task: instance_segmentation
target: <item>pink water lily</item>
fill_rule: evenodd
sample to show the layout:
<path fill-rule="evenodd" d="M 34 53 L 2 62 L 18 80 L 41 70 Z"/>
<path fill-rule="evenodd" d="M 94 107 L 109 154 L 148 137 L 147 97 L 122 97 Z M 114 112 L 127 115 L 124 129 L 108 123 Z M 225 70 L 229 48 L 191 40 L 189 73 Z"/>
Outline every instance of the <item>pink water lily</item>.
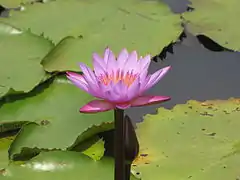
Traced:
<path fill-rule="evenodd" d="M 89 67 L 82 63 L 80 63 L 80 67 L 83 73 L 83 75 L 71 72 L 67 72 L 67 78 L 73 82 L 76 86 L 100 100 L 94 100 L 80 108 L 80 112 L 87 113 L 93 113 L 107 111 L 115 108 L 124 109 L 131 107 L 140 106 L 159 103 L 170 99 L 170 97 L 164 96 L 160 96 L 144 95 L 144 92 L 153 86 L 167 73 L 170 68 L 170 66 L 161 69 L 154 73 L 155 74 L 148 75 L 148 68 L 150 64 L 150 55 L 143 57 L 138 58 L 136 50 L 130 53 L 125 49 L 121 51 L 117 58 L 109 48 L 106 48 L 104 54 L 103 58 L 94 52 L 93 57 L 93 62 L 94 72 Z"/>

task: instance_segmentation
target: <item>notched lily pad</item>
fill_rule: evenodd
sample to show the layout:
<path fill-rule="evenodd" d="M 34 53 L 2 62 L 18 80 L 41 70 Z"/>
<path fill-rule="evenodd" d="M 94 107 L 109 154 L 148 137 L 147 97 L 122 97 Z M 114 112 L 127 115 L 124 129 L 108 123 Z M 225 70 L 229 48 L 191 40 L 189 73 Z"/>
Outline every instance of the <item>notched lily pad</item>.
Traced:
<path fill-rule="evenodd" d="M 12 12 L 11 18 L 2 20 L 24 30 L 30 28 L 32 32 L 39 35 L 44 33 L 44 36 L 50 38 L 55 44 L 59 43 L 53 52 L 45 59 L 44 66 L 47 71 L 51 72 L 55 71 L 74 70 L 80 71 L 77 66 L 79 60 L 90 65 L 92 50 L 101 53 L 107 45 L 117 53 L 125 47 L 130 51 L 137 49 L 140 54 L 144 55 L 149 53 L 154 56 L 160 53 L 164 47 L 171 43 L 176 41 L 182 32 L 181 20 L 179 15 L 173 14 L 167 5 L 157 0 L 148 1 L 138 0 L 123 0 L 118 2 L 110 0 L 78 1 L 80 0 L 59 0 L 47 3 L 47 5 L 39 4 L 35 4 L 31 6 L 26 6 L 26 10 L 22 12 Z M 68 35 L 80 39 L 75 42 L 65 39 Z M 48 15 L 51 11 L 51 16 Z M 48 27 L 51 23 L 51 28 Z"/>
<path fill-rule="evenodd" d="M 196 180 L 203 179 L 208 180 L 231 179 L 236 179 L 239 175 L 240 157 L 238 144 L 240 141 L 240 136 L 239 131 L 240 123 L 239 119 L 240 115 L 240 99 L 231 99 L 227 100 L 216 100 L 203 102 L 189 101 L 185 104 L 175 106 L 172 110 L 160 108 L 156 115 L 147 115 L 142 123 L 138 124 L 137 134 L 140 142 L 140 152 L 138 157 L 133 164 L 133 172 L 143 180 L 156 179 L 172 179 L 170 180 L 189 179 Z"/>
<path fill-rule="evenodd" d="M 44 152 L 39 155 L 31 160 L 30 161 L 16 164 L 12 163 L 4 170 L 5 172 L 1 178 L 1 173 L 0 175 L 1 179 L 6 180 L 4 179 L 13 180 L 24 180 L 29 179 L 40 180 L 45 179 L 43 180 L 57 179 L 59 180 L 74 179 L 77 177 L 81 177 L 81 180 L 90 180 L 88 179 L 96 180 L 94 179 L 101 180 L 111 180 L 114 176 L 114 162 L 112 158 L 106 158 L 106 157 L 99 161 L 94 161 L 88 157 L 82 154 L 77 152 L 72 152 L 54 151 L 52 152 Z M 131 177 L 131 180 L 137 180 L 133 177 Z"/>
<path fill-rule="evenodd" d="M 84 114 L 79 112 L 79 108 L 94 99 L 93 97 L 77 88 L 63 75 L 55 77 L 54 81 L 48 85 L 42 84 L 42 90 L 37 92 L 33 91 L 29 93 L 27 97 L 19 99 L 15 101 L 11 101 L 4 103 L 0 109 L 0 124 L 8 122 L 8 123 L 25 122 L 25 121 L 32 122 L 24 125 L 11 147 L 10 152 L 10 158 L 15 154 L 19 154 L 22 148 L 28 148 L 32 149 L 36 148 L 49 150 L 54 149 L 68 149 L 100 132 L 112 129 L 113 127 L 113 113 L 112 111 L 94 114 Z"/>
<path fill-rule="evenodd" d="M 40 63 L 42 59 L 54 45 L 51 42 L 42 37 L 32 34 L 29 32 L 23 32 L 17 29 L 6 24 L 0 23 L 0 53 L 1 55 L 0 62 L 2 65 L 0 68 L 0 98 L 7 94 L 29 92 L 45 78 L 46 73 Z"/>
<path fill-rule="evenodd" d="M 104 146 L 104 142 L 102 138 L 101 140 L 98 136 L 94 136 L 90 138 L 82 143 L 81 143 L 70 150 L 75 151 L 82 152 L 84 154 L 90 157 L 94 160 L 99 160 L 103 157 L 105 149 Z"/>
<path fill-rule="evenodd" d="M 53 1 L 51 0 L 0 0 L 0 5 L 1 5 L 7 8 L 17 8 L 24 5 L 28 4 L 39 3 L 45 3 L 49 1 Z"/>
<path fill-rule="evenodd" d="M 10 136 L 6 137 L 0 137 L 0 174 L 4 172 L 3 169 L 7 166 L 9 162 L 8 155 L 8 150 L 10 146 L 10 145 L 14 139 L 16 137 L 14 136 Z"/>
<path fill-rule="evenodd" d="M 240 51 L 240 37 L 239 30 L 240 32 L 240 27 L 235 24 L 238 22 L 238 18 L 240 15 L 239 7 L 240 5 L 240 0 L 231 0 L 227 1 L 219 0 L 191 0 L 192 5 L 190 6 L 194 8 L 194 11 L 184 13 L 183 16 L 187 23 L 187 29 L 195 35 L 204 35 L 209 37 L 216 42 L 227 49 L 231 49 L 235 51 Z"/>

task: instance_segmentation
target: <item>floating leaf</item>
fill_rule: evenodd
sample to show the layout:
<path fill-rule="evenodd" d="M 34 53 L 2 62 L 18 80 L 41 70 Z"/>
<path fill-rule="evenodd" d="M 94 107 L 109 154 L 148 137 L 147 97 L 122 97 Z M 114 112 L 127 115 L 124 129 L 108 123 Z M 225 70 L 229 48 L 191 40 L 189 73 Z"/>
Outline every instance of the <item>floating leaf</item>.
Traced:
<path fill-rule="evenodd" d="M 14 138 L 14 136 L 9 136 L 11 137 L 6 137 L 0 138 L 0 173 L 1 175 L 1 170 L 7 166 L 9 162 L 8 159 L 8 150 Z"/>
<path fill-rule="evenodd" d="M 28 2 L 31 0 L 0 0 L 0 5 L 1 5 L 8 8 L 14 8 L 18 7 L 23 4 Z"/>
<path fill-rule="evenodd" d="M 42 37 L 34 35 L 29 32 L 23 32 L 8 25 L 4 24 L 0 24 L 0 55 L 1 53 L 0 63 L 2 64 L 0 68 L 0 98 L 5 95 L 9 92 L 29 92 L 45 78 L 46 74 L 42 67 L 40 63 L 42 59 L 48 52 L 53 46 L 53 44 L 47 40 Z"/>
<path fill-rule="evenodd" d="M 96 137 L 89 138 L 91 139 L 85 142 L 87 143 L 84 143 L 84 145 L 88 147 L 88 148 L 82 151 L 82 153 L 90 157 L 94 160 L 99 160 L 103 157 L 105 149 L 104 147 L 104 143 L 103 139 L 98 138 L 100 137 L 94 136 Z M 83 143 L 82 145 L 81 143 L 79 148 L 82 148 L 83 146 Z"/>
<path fill-rule="evenodd" d="M 231 0 L 227 1 L 221 0 L 191 0 L 192 6 L 195 10 L 191 12 L 187 12 L 182 15 L 187 22 L 187 29 L 195 35 L 205 35 L 209 37 L 216 42 L 222 46 L 236 51 L 240 51 L 240 37 L 239 30 L 240 32 L 240 27 L 235 24 L 238 22 L 238 17 L 240 16 L 240 12 L 238 9 L 240 5 L 240 0 Z"/>
<path fill-rule="evenodd" d="M 5 169 L 3 174 L 0 178 L 4 180 L 24 180 L 28 179 L 39 180 L 50 180 L 55 179 L 59 180 L 74 179 L 79 178 L 82 180 L 112 180 L 114 176 L 114 166 L 113 159 L 109 158 L 104 158 L 100 161 L 94 161 L 88 157 L 80 153 L 76 152 L 68 152 L 55 151 L 51 152 L 44 152 L 39 155 L 28 162 L 20 164 L 12 164 L 7 168 Z M 133 176 L 130 180 L 136 180 Z"/>
<path fill-rule="evenodd" d="M 7 8 L 14 8 L 18 7 L 22 5 L 31 4 L 38 2 L 46 3 L 47 2 L 52 0 L 0 0 L 0 5 L 1 5 Z"/>
<path fill-rule="evenodd" d="M 239 177 L 240 155 L 239 151 L 240 135 L 239 131 L 240 123 L 239 119 L 240 115 L 240 99 L 221 100 L 203 102 L 191 101 L 183 105 L 177 105 L 171 110 L 160 108 L 157 115 L 147 115 L 142 123 L 138 124 L 137 134 L 140 142 L 140 152 L 139 156 L 135 161 L 133 166 L 135 174 L 143 180 L 161 179 L 170 180 L 188 179 L 195 180 L 203 180 L 236 179 Z"/>
<path fill-rule="evenodd" d="M 26 29 L 30 28 L 32 32 L 39 35 L 43 33 L 45 37 L 49 37 L 53 42 L 58 43 L 61 41 L 53 52 L 45 60 L 44 65 L 47 71 L 51 71 L 77 70 L 77 62 L 82 61 L 88 64 L 91 60 L 91 54 L 95 51 L 102 53 L 105 47 L 109 46 L 117 53 L 124 47 L 130 50 L 137 50 L 144 55 L 148 53 L 156 55 L 168 44 L 177 40 L 182 31 L 180 16 L 171 12 L 167 5 L 162 2 L 155 0 L 151 1 L 133 0 L 123 0 L 118 2 L 110 0 L 81 1 L 77 0 L 58 0 L 43 4 L 37 4 L 26 6 L 26 10 L 22 12 L 12 12 L 11 18 L 2 19 L 2 21 L 9 23 L 21 29 Z M 75 40 L 71 40 L 67 36 L 79 37 Z"/>
<path fill-rule="evenodd" d="M 10 155 L 19 154 L 25 148 L 54 149 L 67 149 L 99 132 L 113 128 L 112 119 L 113 121 L 113 114 L 111 111 L 97 114 L 84 114 L 79 112 L 79 108 L 87 102 L 93 99 L 90 95 L 80 90 L 70 83 L 65 77 L 56 77 L 54 81 L 48 86 L 44 84 L 42 86 L 40 92 L 36 93 L 35 91 L 28 93 L 28 97 L 5 103 L 0 109 L 0 125 L 3 124 L 12 122 L 26 122 L 24 121 L 33 122 L 27 124 L 23 127 L 13 143 L 10 150 Z"/>

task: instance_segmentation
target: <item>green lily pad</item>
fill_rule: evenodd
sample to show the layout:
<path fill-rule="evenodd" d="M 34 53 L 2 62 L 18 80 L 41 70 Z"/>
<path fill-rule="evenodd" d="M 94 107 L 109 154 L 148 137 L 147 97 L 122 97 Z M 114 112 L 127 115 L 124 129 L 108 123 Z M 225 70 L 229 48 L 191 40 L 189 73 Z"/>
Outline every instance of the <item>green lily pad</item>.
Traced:
<path fill-rule="evenodd" d="M 26 6 L 26 10 L 22 12 L 12 12 L 11 18 L 4 19 L 1 21 L 9 23 L 21 29 L 26 29 L 30 28 L 32 32 L 39 35 L 44 33 L 44 36 L 50 38 L 55 43 L 59 43 L 53 52 L 45 59 L 44 66 L 47 71 L 79 70 L 77 64 L 80 60 L 90 65 L 91 59 L 91 55 L 93 51 L 101 53 L 107 45 L 117 53 L 125 47 L 130 51 L 137 49 L 139 53 L 144 55 L 148 53 L 156 55 L 168 44 L 177 40 L 182 31 L 180 16 L 172 13 L 168 6 L 164 3 L 156 0 L 151 1 L 133 0 L 123 0 L 118 2 L 110 0 L 93 0 L 89 2 L 76 0 L 58 0 L 43 4 L 35 4 L 30 6 Z M 66 36 L 74 36 L 77 40 L 71 40 Z M 48 27 L 51 23 L 51 28 Z M 49 11 L 51 14 L 49 17 Z"/>
<path fill-rule="evenodd" d="M 114 164 L 113 159 L 109 158 L 104 158 L 100 161 L 94 161 L 88 157 L 80 153 L 74 152 L 66 152 L 56 151 L 54 152 L 44 152 L 39 155 L 28 162 L 20 164 L 13 164 L 9 165 L 9 167 L 5 169 L 0 178 L 4 180 L 6 179 L 13 180 L 24 180 L 28 179 L 35 180 L 42 180 L 42 179 L 46 180 L 55 179 L 60 180 L 73 179 L 90 180 L 88 179 L 95 180 L 112 180 L 114 176 Z M 136 180 L 133 176 L 130 180 Z"/>
<path fill-rule="evenodd" d="M 184 179 L 201 180 L 239 179 L 240 153 L 240 135 L 239 131 L 240 123 L 239 119 L 240 115 L 240 99 L 221 100 L 202 102 L 190 101 L 186 104 L 176 106 L 171 110 L 160 108 L 157 115 L 147 115 L 142 123 L 138 124 L 137 134 L 139 139 L 140 147 L 140 153 L 133 166 L 134 171 L 136 175 L 141 177 L 141 180 L 151 180 L 155 179 L 174 180 Z"/>
<path fill-rule="evenodd" d="M 0 55 L 1 53 L 0 64 L 3 64 L 0 68 L 0 98 L 8 93 L 21 92 L 29 92 L 45 78 L 46 74 L 40 63 L 42 59 L 54 45 L 51 42 L 42 37 L 32 34 L 29 32 L 23 32 L 10 26 L 6 24 L 0 24 Z"/>
<path fill-rule="evenodd" d="M 14 136 L 12 136 L 8 137 L 0 138 L 0 171 L 7 166 L 9 162 L 8 155 L 8 150 L 14 138 Z M 0 173 L 1 175 L 1 171 Z"/>
<path fill-rule="evenodd" d="M 11 157 L 15 154 L 20 154 L 23 148 L 34 148 L 51 150 L 52 149 L 66 149 L 76 145 L 76 144 L 81 142 L 95 134 L 102 131 L 112 129 L 113 127 L 113 112 L 111 111 L 94 114 L 84 114 L 79 112 L 79 108 L 93 99 L 93 97 L 77 88 L 66 79 L 65 75 L 62 77 L 56 77 L 50 85 L 43 84 L 38 90 L 38 94 L 34 91 L 28 93 L 28 97 L 22 98 L 17 100 L 4 103 L 0 109 L 0 125 L 3 124 L 13 122 L 17 123 L 22 122 L 31 122 L 24 125 L 10 148 L 10 153 Z"/>
<path fill-rule="evenodd" d="M 0 5 L 1 5 L 8 8 L 13 8 L 18 7 L 23 4 L 28 2 L 31 0 L 0 0 Z"/>
<path fill-rule="evenodd" d="M 80 144 L 72 150 L 77 151 L 75 150 L 79 150 L 84 154 L 90 157 L 94 160 L 100 160 L 104 155 L 105 150 L 104 143 L 103 139 L 101 139 L 97 136 L 95 136 L 87 140 Z"/>
<path fill-rule="evenodd" d="M 195 35 L 202 35 L 202 34 L 207 36 L 222 46 L 226 48 L 238 51 L 240 50 L 240 33 L 239 35 L 240 27 L 236 22 L 239 22 L 238 18 L 240 15 L 239 7 L 240 5 L 240 0 L 231 0 L 227 1 L 221 0 L 191 0 L 192 6 L 195 10 L 191 12 L 184 13 L 183 16 L 187 23 L 187 29 Z"/>
<path fill-rule="evenodd" d="M 30 4 L 38 1 L 36 0 L 0 0 L 0 5 L 1 5 L 7 8 L 14 8 L 18 7 L 22 5 Z M 52 0 L 42 0 L 43 4 L 44 3 Z"/>

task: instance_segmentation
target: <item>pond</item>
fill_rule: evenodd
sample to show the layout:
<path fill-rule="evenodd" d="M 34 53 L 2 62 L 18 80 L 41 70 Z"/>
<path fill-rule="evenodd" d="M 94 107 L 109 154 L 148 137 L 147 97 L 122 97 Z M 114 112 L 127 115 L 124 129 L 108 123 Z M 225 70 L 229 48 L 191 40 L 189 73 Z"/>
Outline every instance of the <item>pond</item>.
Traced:
<path fill-rule="evenodd" d="M 240 13 L 236 7 L 240 6 L 239 0 L 231 0 L 227 2 L 223 0 L 126 0 L 119 1 L 105 0 L 93 1 L 73 0 L 0 0 L 0 64 L 0 179 L 21 180 L 55 179 L 60 180 L 72 179 L 91 180 L 159 180 L 181 180 L 185 179 L 198 180 L 240 179 L 240 136 L 239 132 L 240 122 L 240 86 L 239 79 L 240 75 L 239 30 L 237 24 Z M 88 69 L 80 62 L 94 68 L 94 72 Z M 148 73 L 154 76 L 144 76 L 149 62 Z M 170 66 L 171 70 L 159 70 Z M 152 59 L 148 58 L 146 54 L 151 54 Z M 156 85 L 148 89 L 152 83 Z M 117 58 L 113 57 L 112 51 Z"/>

